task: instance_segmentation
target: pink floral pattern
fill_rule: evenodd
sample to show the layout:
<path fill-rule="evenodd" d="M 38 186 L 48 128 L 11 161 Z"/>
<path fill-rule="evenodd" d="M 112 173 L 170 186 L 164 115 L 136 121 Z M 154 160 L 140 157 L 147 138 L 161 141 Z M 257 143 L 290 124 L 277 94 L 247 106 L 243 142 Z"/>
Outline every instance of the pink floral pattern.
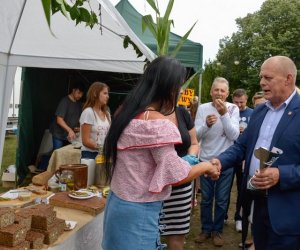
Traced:
<path fill-rule="evenodd" d="M 186 177 L 190 170 L 189 164 L 178 156 L 174 148 L 174 144 L 181 143 L 181 138 L 178 129 L 173 123 L 168 120 L 146 120 L 133 119 L 122 133 L 118 143 L 118 148 L 117 161 L 111 185 L 112 191 L 120 198 L 128 201 L 139 202 L 152 202 L 166 199 L 171 194 L 171 185 L 178 182 Z"/>

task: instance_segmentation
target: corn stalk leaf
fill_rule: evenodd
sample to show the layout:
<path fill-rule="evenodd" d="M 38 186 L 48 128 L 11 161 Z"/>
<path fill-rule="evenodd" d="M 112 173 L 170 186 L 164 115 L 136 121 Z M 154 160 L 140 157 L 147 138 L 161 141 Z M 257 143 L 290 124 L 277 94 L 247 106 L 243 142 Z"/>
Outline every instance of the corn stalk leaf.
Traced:
<path fill-rule="evenodd" d="M 169 43 L 169 41 L 170 27 L 173 22 L 173 20 L 167 20 L 167 22 L 164 21 L 164 22 L 162 26 L 161 35 L 161 54 L 159 55 L 168 55 Z"/>
<path fill-rule="evenodd" d="M 196 76 L 201 73 L 202 70 L 201 69 L 196 72 L 190 77 L 189 76 L 189 80 L 188 78 L 184 84 L 183 84 L 181 88 L 184 90 L 187 88 L 188 88 L 189 84 L 191 83 L 195 76 Z"/>
<path fill-rule="evenodd" d="M 159 12 L 158 5 L 157 7 L 154 0 L 147 0 L 148 3 L 157 14 L 160 15 L 160 10 Z"/>
<path fill-rule="evenodd" d="M 151 32 L 154 37 L 157 37 L 157 33 L 156 26 L 153 20 L 151 15 L 146 15 L 142 17 L 142 32 L 143 32 L 148 28 L 150 32 Z"/>
<path fill-rule="evenodd" d="M 170 0 L 167 7 L 166 11 L 164 15 L 164 17 L 163 17 L 165 22 L 168 21 L 173 7 L 174 1 L 175 0 Z"/>
<path fill-rule="evenodd" d="M 176 56 L 178 52 L 186 41 L 188 37 L 193 29 L 197 22 L 195 22 L 191 28 L 189 30 L 180 40 L 177 44 L 173 51 L 172 50 L 172 54 L 170 54 L 174 57 Z"/>

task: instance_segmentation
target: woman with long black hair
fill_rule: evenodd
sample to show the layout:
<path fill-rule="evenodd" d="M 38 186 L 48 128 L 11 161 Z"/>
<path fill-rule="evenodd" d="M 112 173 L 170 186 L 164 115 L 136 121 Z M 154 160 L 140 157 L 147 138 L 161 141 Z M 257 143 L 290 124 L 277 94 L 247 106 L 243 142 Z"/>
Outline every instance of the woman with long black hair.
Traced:
<path fill-rule="evenodd" d="M 104 226 L 102 246 L 104 250 L 127 250 L 139 249 L 148 250 L 161 249 L 159 230 L 159 218 L 163 201 L 170 196 L 172 185 L 178 185 L 189 182 L 200 175 L 205 174 L 209 175 L 213 178 L 218 178 L 220 173 L 217 167 L 208 162 L 202 162 L 191 168 L 189 164 L 178 156 L 174 148 L 175 144 L 181 143 L 181 138 L 177 126 L 169 120 L 167 116 L 173 113 L 175 109 L 180 89 L 180 85 L 184 82 L 186 74 L 185 68 L 175 59 L 170 57 L 158 57 L 148 65 L 138 84 L 127 97 L 117 115 L 113 120 L 105 141 L 104 152 L 107 162 L 107 174 L 111 182 L 111 191 L 107 199 L 104 218 Z"/>

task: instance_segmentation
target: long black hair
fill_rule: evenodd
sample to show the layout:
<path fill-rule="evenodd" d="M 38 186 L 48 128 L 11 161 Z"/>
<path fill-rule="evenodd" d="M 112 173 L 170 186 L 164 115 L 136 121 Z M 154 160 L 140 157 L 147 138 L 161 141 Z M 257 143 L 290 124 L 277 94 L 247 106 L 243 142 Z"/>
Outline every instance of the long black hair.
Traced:
<path fill-rule="evenodd" d="M 174 58 L 170 57 L 158 57 L 149 64 L 140 79 L 136 87 L 129 93 L 117 114 L 116 115 L 113 120 L 105 140 L 104 149 L 104 153 L 106 161 L 106 172 L 108 180 L 111 180 L 117 156 L 117 143 L 119 138 L 123 131 L 132 119 L 145 110 L 150 105 L 153 103 L 159 103 L 159 109 L 157 111 L 165 115 L 171 114 L 175 109 L 181 84 L 184 82 L 186 75 L 186 71 L 183 65 Z M 112 162 L 108 163 L 110 159 Z"/>

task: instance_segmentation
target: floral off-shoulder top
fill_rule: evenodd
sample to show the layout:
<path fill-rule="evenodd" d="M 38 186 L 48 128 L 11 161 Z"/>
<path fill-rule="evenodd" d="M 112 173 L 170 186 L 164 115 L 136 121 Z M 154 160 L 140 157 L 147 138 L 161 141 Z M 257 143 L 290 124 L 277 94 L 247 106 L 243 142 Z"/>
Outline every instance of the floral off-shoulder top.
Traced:
<path fill-rule="evenodd" d="M 161 119 L 153 120 L 147 120 L 133 119 L 124 130 L 119 139 L 117 146 L 118 150 L 116 164 L 111 184 L 111 190 L 120 198 L 128 201 L 139 202 L 149 202 L 165 200 L 171 194 L 171 185 L 176 183 L 187 177 L 190 170 L 189 164 L 178 156 L 173 145 L 181 143 L 181 138 L 178 129 L 173 123 L 168 120 Z"/>

